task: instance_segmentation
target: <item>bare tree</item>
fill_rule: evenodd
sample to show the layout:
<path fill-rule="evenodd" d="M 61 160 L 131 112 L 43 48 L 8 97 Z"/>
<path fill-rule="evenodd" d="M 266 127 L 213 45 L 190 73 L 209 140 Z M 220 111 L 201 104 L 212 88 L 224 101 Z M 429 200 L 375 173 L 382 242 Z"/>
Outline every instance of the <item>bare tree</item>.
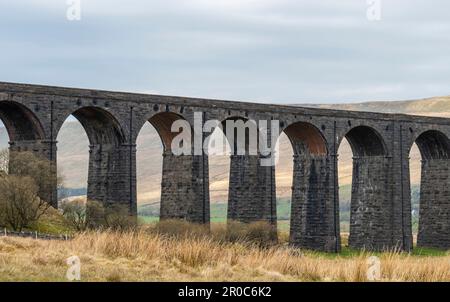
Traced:
<path fill-rule="evenodd" d="M 62 185 L 62 177 L 57 175 L 56 171 L 56 167 L 51 161 L 32 152 L 24 151 L 26 152 L 9 152 L 8 173 L 21 176 L 28 176 L 34 179 L 38 187 L 38 193 L 40 197 L 45 199 L 50 197 L 55 187 L 59 189 Z"/>
<path fill-rule="evenodd" d="M 111 229 L 120 230 L 127 230 L 136 228 L 137 224 L 137 220 L 136 217 L 131 215 L 127 206 L 118 204 L 113 205 L 109 205 L 105 207 L 104 218 L 104 225 Z"/>
<path fill-rule="evenodd" d="M 39 197 L 38 192 L 38 187 L 35 182 L 34 179 L 28 176 L 6 175 L 2 175 L 0 178 L 0 211 L 2 224 L 11 228 L 16 231 L 21 231 L 25 228 L 30 226 L 37 221 L 48 209 L 50 205 Z"/>
<path fill-rule="evenodd" d="M 86 212 L 86 205 L 84 199 L 76 199 L 71 201 L 65 201 L 61 204 L 61 208 L 64 216 L 71 225 L 78 231 L 82 231 L 86 229 L 88 222 Z"/>
<path fill-rule="evenodd" d="M 75 200 L 63 202 L 61 207 L 63 211 L 63 214 L 67 220 L 76 230 L 81 231 L 87 229 L 100 229 L 104 228 L 108 229 L 123 230 L 134 229 L 137 225 L 136 217 L 130 215 L 128 208 L 122 205 L 108 205 L 106 206 L 101 202 L 90 200 L 86 202 L 82 199 L 75 199 Z"/>
<path fill-rule="evenodd" d="M 7 226 L 17 231 L 20 231 L 24 228 L 29 227 L 39 219 L 48 209 L 50 205 L 45 198 L 52 194 L 54 187 L 61 183 L 61 179 L 57 177 L 55 167 L 50 161 L 31 152 L 9 152 L 3 149 L 0 153 L 0 225 Z"/>

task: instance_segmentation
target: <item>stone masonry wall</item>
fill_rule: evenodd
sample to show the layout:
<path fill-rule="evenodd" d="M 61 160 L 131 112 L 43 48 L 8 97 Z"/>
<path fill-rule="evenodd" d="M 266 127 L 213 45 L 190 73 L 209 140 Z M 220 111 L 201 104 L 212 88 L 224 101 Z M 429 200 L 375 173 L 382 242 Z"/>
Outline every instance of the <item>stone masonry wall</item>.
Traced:
<path fill-rule="evenodd" d="M 209 199 L 208 162 L 207 156 L 173 155 L 170 151 L 166 151 L 163 156 L 163 169 L 161 189 L 161 202 L 160 219 L 184 219 L 191 222 L 202 223 L 209 223 L 210 218 Z"/>
<path fill-rule="evenodd" d="M 106 205 L 120 205 L 121 207 L 128 208 L 133 215 L 137 215 L 136 200 L 136 192 L 135 171 L 134 167 L 135 163 L 136 150 L 135 146 L 131 146 L 123 145 L 119 146 L 100 144 L 90 146 L 89 155 L 88 181 L 87 196 L 88 200 L 101 202 Z"/>
<path fill-rule="evenodd" d="M 294 155 L 293 178 L 293 184 L 291 208 L 290 243 L 298 247 L 329 252 L 335 252 L 340 249 L 338 245 L 339 240 L 336 235 L 335 224 L 335 207 L 333 197 L 333 184 L 334 180 L 331 167 L 332 162 L 328 156 Z"/>
<path fill-rule="evenodd" d="M 419 223 L 419 230 L 418 234 L 417 245 L 421 247 L 428 247 L 446 249 L 450 249 L 450 187 L 449 183 L 450 177 L 450 159 L 429 159 L 422 161 L 422 174 L 420 198 Z"/>
<path fill-rule="evenodd" d="M 270 223 L 275 226 L 276 224 L 276 213 L 274 167 L 265 167 L 260 165 L 260 157 L 257 155 L 231 155 L 229 186 L 228 207 L 228 221 L 234 221 L 232 220 L 248 223 L 258 221 L 265 221 Z"/>
<path fill-rule="evenodd" d="M 353 165 L 353 181 L 351 201 L 350 227 L 349 246 L 356 249 L 380 250 L 392 248 L 392 206 L 390 198 L 390 192 L 388 188 L 389 177 L 390 159 L 383 156 L 369 156 L 367 157 L 355 157 Z"/>

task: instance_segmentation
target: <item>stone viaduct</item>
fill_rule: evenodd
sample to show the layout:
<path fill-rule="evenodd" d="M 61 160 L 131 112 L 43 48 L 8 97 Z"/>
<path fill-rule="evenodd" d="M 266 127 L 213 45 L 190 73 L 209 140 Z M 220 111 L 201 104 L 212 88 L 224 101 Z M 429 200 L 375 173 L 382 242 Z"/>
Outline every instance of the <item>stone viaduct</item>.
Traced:
<path fill-rule="evenodd" d="M 353 247 L 380 250 L 386 248 L 412 249 L 412 240 L 409 153 L 414 142 L 418 144 L 422 157 L 422 166 L 418 246 L 450 249 L 450 119 L 404 115 L 346 111 L 190 98 L 6 83 L 0 83 L 0 117 L 7 129 L 11 151 L 31 151 L 46 157 L 56 165 L 56 137 L 67 116 L 74 115 L 84 127 L 90 142 L 88 184 L 88 199 L 101 201 L 106 204 L 121 204 L 127 206 L 132 214 L 136 214 L 136 138 L 142 126 L 148 121 L 157 129 L 164 144 L 161 204 L 161 218 L 178 218 L 199 223 L 209 224 L 209 183 L 207 154 L 174 156 L 170 148 L 173 137 L 171 126 L 175 120 L 184 119 L 192 124 L 194 112 L 201 112 L 205 120 L 250 119 L 271 121 L 280 120 L 280 132 L 284 131 L 291 141 L 294 150 L 290 241 L 294 246 L 337 253 L 340 249 L 339 211 L 337 150 L 344 136 L 349 142 L 354 153 L 349 246 Z M 275 167 L 260 166 L 261 156 L 257 155 L 231 155 L 228 213 L 228 218 L 244 222 L 266 221 L 276 226 Z M 57 206 L 56 194 L 47 197 L 53 206 Z"/>

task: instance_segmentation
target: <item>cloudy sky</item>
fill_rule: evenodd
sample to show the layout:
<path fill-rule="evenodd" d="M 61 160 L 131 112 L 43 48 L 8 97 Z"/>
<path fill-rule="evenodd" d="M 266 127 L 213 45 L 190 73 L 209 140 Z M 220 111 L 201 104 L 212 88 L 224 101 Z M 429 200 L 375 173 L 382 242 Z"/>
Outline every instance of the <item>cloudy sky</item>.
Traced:
<path fill-rule="evenodd" d="M 443 0 L 381 0 L 381 21 L 371 21 L 366 17 L 369 6 L 366 0 L 150 0 L 81 0 L 81 21 L 67 20 L 67 0 L 0 0 L 0 81 L 19 82 L 163 94 L 278 103 L 350 102 L 372 100 L 390 100 L 411 99 L 450 94 L 450 2 Z"/>

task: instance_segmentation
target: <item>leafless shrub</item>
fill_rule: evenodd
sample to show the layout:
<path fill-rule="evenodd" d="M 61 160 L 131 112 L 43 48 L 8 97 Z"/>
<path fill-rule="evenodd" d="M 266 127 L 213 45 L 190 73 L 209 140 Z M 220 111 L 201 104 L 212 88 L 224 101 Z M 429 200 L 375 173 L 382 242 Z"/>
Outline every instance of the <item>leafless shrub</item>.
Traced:
<path fill-rule="evenodd" d="M 67 221 L 75 230 L 79 231 L 83 231 L 87 228 L 87 224 L 86 205 L 83 199 L 76 199 L 69 201 L 65 201 L 61 204 L 61 208 L 63 215 Z"/>
<path fill-rule="evenodd" d="M 0 180 L 0 224 L 6 227 L 9 227 L 16 231 L 21 231 L 25 228 L 30 226 L 37 221 L 47 211 L 50 206 L 49 204 L 40 198 L 38 194 L 39 188 L 33 178 L 28 176 L 6 175 L 1 175 Z"/>
<path fill-rule="evenodd" d="M 128 230 L 133 229 L 137 227 L 137 221 L 136 217 L 131 215 L 127 206 L 119 204 L 113 204 L 105 205 L 101 202 L 97 201 L 89 200 L 86 206 L 86 226 L 92 229 L 103 229 L 124 230 Z"/>

